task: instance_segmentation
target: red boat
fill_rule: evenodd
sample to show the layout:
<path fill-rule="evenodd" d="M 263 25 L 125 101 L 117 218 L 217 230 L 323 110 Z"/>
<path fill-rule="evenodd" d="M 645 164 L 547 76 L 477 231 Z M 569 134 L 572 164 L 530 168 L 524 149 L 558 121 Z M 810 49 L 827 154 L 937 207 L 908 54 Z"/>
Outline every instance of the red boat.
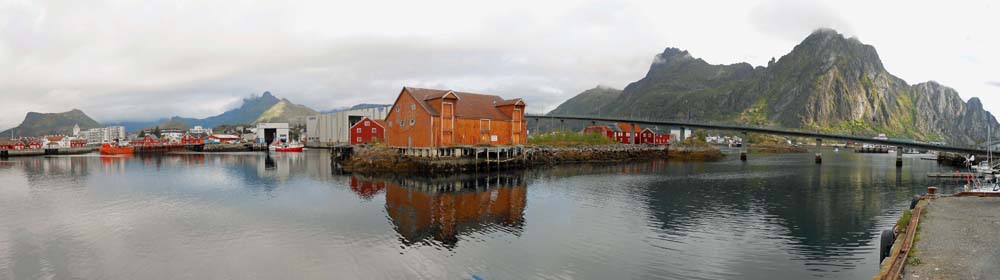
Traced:
<path fill-rule="evenodd" d="M 300 144 L 295 143 L 289 144 L 285 144 L 280 142 L 276 140 L 276 141 L 269 146 L 269 150 L 276 152 L 303 152 L 304 146 Z"/>
<path fill-rule="evenodd" d="M 113 155 L 130 154 L 134 154 L 134 148 L 130 147 L 113 146 L 109 144 L 103 144 L 99 150 L 102 155 Z"/>

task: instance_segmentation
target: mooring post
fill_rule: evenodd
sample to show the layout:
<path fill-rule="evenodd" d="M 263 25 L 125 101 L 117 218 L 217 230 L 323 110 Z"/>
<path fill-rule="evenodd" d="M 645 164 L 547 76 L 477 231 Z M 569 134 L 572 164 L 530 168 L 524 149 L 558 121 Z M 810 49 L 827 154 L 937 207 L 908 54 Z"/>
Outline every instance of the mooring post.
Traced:
<path fill-rule="evenodd" d="M 743 137 L 741 145 L 740 157 L 741 161 L 747 161 L 747 155 L 750 141 L 749 140 L 748 133 L 746 132 L 742 132 Z"/>
<path fill-rule="evenodd" d="M 821 154 L 822 143 L 822 139 L 816 139 L 816 144 L 815 159 L 815 163 L 817 164 L 821 164 L 822 162 L 822 157 L 821 159 L 822 152 Z"/>
<path fill-rule="evenodd" d="M 902 146 L 898 146 L 896 150 L 896 161 L 895 163 L 896 167 L 902 167 L 903 163 L 902 156 L 903 151 L 903 147 Z"/>

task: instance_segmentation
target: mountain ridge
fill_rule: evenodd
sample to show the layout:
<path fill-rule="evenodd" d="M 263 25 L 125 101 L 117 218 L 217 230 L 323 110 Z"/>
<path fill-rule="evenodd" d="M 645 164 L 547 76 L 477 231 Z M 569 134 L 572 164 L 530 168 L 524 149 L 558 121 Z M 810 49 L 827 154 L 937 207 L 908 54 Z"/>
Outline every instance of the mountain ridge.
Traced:
<path fill-rule="evenodd" d="M 910 138 L 925 141 L 944 141 L 965 145 L 980 143 L 986 139 L 986 126 L 990 125 L 995 131 L 1000 127 L 993 116 L 983 108 L 977 97 L 964 102 L 955 90 L 932 81 L 911 85 L 886 70 L 874 46 L 864 44 L 856 38 L 847 38 L 831 29 L 820 29 L 813 32 L 787 54 L 762 66 L 754 67 L 746 63 L 724 64 L 710 64 L 686 51 L 669 47 L 655 56 L 645 77 L 627 85 L 617 97 L 609 92 L 606 104 L 593 103 L 602 96 L 579 99 L 586 91 L 562 104 L 548 114 L 594 114 L 582 108 L 602 107 L 600 115 L 607 117 L 634 117 L 651 119 L 704 121 L 759 125 L 857 135 L 876 135 L 883 132 L 891 137 Z"/>

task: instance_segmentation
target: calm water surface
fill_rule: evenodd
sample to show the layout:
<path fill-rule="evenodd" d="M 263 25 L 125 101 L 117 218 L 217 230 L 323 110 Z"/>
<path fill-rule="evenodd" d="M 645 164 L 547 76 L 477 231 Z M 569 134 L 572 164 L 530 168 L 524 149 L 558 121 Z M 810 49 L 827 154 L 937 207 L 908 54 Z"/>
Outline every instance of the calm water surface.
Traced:
<path fill-rule="evenodd" d="M 267 156 L 257 153 L 171 155 L 159 157 L 102 157 L 98 155 L 20 158 L 0 162 L 0 279 L 414 279 L 780 279 L 870 279 L 877 271 L 878 230 L 888 228 L 913 196 L 931 186 L 953 189 L 959 182 L 926 178 L 926 172 L 953 170 L 908 154 L 903 169 L 895 169 L 893 156 L 826 151 L 823 165 L 813 165 L 812 154 L 753 156 L 746 164 L 733 157 L 722 162 L 692 163 L 659 161 L 627 164 L 571 165 L 519 172 L 485 173 L 443 179 L 354 177 L 334 174 L 324 150 Z"/>

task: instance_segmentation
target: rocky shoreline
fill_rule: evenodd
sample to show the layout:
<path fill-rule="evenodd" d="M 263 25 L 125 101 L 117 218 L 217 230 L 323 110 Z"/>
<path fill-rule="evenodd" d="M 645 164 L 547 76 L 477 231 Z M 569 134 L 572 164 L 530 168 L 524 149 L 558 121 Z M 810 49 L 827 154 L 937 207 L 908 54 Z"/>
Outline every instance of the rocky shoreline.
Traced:
<path fill-rule="evenodd" d="M 620 162 L 640 160 L 668 159 L 690 161 L 706 161 L 719 160 L 725 157 L 717 147 L 706 145 L 684 145 L 671 146 L 637 145 L 611 145 L 568 147 L 545 147 L 541 146 L 521 147 L 508 151 L 497 150 L 493 152 L 484 148 L 479 148 L 474 156 L 467 155 L 459 157 L 449 156 L 415 156 L 402 154 L 396 149 L 381 147 L 344 147 L 333 154 L 333 165 L 342 172 L 370 175 L 399 174 L 448 175 L 483 170 L 515 169 L 562 164 L 600 162 Z M 497 152 L 502 154 L 493 159 Z"/>
<path fill-rule="evenodd" d="M 751 153 L 758 154 L 777 154 L 800 153 L 807 153 L 810 151 L 804 147 L 798 146 L 778 144 L 750 144 L 747 150 Z"/>

